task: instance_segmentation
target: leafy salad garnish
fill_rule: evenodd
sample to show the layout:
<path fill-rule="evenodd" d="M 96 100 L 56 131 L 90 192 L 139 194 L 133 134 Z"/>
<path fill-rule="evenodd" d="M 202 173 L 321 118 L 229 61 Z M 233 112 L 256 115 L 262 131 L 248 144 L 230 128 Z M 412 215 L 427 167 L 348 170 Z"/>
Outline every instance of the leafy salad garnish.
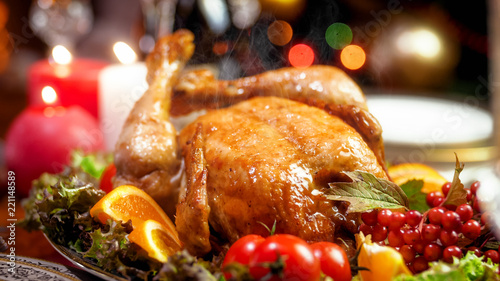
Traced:
<path fill-rule="evenodd" d="M 128 240 L 128 235 L 132 230 L 131 222 L 117 222 L 109 219 L 105 224 L 99 223 L 90 216 L 89 211 L 106 193 L 99 188 L 99 179 L 105 167 L 111 162 L 111 158 L 104 155 L 87 155 L 75 154 L 71 166 L 67 167 L 62 173 L 56 175 L 48 174 L 43 174 L 38 180 L 34 181 L 30 196 L 23 201 L 23 207 L 26 211 L 25 219 L 19 224 L 27 230 L 42 230 L 50 240 L 57 244 L 70 249 L 93 262 L 98 266 L 107 271 L 119 274 L 129 279 L 136 279 L 151 280 L 155 275 L 157 280 L 216 280 L 207 277 L 216 278 L 206 269 L 208 262 L 202 263 L 185 252 L 171 257 L 168 263 L 164 264 L 148 256 L 146 251 Z M 183 273 L 171 279 L 171 272 Z M 185 279 L 179 277 L 185 275 Z"/>
<path fill-rule="evenodd" d="M 496 273 L 498 269 L 498 264 L 493 264 L 490 259 L 488 262 L 483 262 L 481 257 L 477 257 L 473 252 L 469 251 L 461 260 L 455 258 L 452 264 L 441 261 L 431 263 L 431 267 L 427 270 L 419 274 L 411 276 L 405 275 L 401 275 L 396 278 L 395 281 L 447 281 L 451 280 L 456 281 L 484 281 L 488 280 L 493 281 L 500 281 L 500 276 Z"/>

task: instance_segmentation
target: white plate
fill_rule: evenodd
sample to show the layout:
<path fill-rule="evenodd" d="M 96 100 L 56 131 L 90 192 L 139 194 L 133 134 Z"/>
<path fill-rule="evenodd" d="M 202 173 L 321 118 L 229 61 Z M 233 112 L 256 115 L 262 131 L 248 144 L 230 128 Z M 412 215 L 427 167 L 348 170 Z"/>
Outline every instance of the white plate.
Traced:
<path fill-rule="evenodd" d="M 379 120 L 383 129 L 384 142 L 389 145 L 418 146 L 424 144 L 431 144 L 437 146 L 460 146 L 472 143 L 483 142 L 491 139 L 493 132 L 493 118 L 489 112 L 473 104 L 463 103 L 447 100 L 434 98 L 415 96 L 385 95 L 367 95 L 369 111 Z"/>

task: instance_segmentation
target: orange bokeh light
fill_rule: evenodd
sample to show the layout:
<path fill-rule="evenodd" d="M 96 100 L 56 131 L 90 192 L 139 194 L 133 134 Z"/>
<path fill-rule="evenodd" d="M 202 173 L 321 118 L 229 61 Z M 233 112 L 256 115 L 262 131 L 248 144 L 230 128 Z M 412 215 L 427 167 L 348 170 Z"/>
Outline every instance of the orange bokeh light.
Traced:
<path fill-rule="evenodd" d="M 270 24 L 267 31 L 267 35 L 270 41 L 274 44 L 279 46 L 283 46 L 290 42 L 291 39 L 293 35 L 293 31 L 291 26 L 290 25 L 290 24 L 285 21 L 279 20 L 277 20 Z"/>
<path fill-rule="evenodd" d="M 361 68 L 364 64 L 366 60 L 366 55 L 363 49 L 360 47 L 356 45 L 347 45 L 342 51 L 340 56 L 342 64 L 347 68 L 353 70 L 355 70 Z"/>
<path fill-rule="evenodd" d="M 221 41 L 214 43 L 212 50 L 214 54 L 219 55 L 223 55 L 228 52 L 229 48 L 229 43 L 225 41 Z"/>
<path fill-rule="evenodd" d="M 314 52 L 310 46 L 303 44 L 297 44 L 290 49 L 288 57 L 289 57 L 289 61 L 292 66 L 299 68 L 305 68 L 309 66 L 314 62 L 315 56 Z"/>

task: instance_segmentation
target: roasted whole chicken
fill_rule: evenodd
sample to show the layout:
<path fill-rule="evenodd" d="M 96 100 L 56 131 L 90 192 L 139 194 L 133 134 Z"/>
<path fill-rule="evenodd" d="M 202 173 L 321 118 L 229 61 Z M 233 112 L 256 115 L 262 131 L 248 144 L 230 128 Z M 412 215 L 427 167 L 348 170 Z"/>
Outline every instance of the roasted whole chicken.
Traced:
<path fill-rule="evenodd" d="M 387 179 L 380 126 L 367 110 L 364 96 L 357 85 L 339 69 L 328 66 L 312 66 L 305 69 L 285 68 L 231 81 L 219 81 L 208 70 L 182 71 L 194 50 L 193 36 L 189 31 L 181 30 L 160 40 L 154 50 L 147 58 L 149 88 L 130 113 L 116 146 L 115 163 L 117 170 L 114 185 L 133 184 L 145 190 L 162 205 L 169 215 L 175 217 L 176 228 L 185 246 L 192 254 L 203 255 L 217 248 L 221 243 L 232 243 L 242 236 L 251 233 L 267 235 L 266 227 L 276 224 L 276 232 L 296 235 L 308 241 L 334 241 L 340 237 L 344 239 L 357 229 L 358 215 L 346 213 L 346 203 L 327 200 L 322 194 L 331 182 L 350 180 L 342 172 L 359 170 L 371 173 L 380 178 Z M 181 115 L 203 108 L 209 110 L 178 133 L 168 119 L 173 115 Z"/>

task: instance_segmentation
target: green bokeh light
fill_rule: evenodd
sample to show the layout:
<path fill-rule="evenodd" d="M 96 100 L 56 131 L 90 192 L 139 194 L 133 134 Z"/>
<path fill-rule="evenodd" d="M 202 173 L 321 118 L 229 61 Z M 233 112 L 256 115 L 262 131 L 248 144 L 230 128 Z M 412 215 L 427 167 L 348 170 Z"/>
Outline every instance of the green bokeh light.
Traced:
<path fill-rule="evenodd" d="M 327 42 L 333 49 L 340 50 L 352 42 L 353 35 L 352 31 L 348 25 L 341 23 L 334 23 L 329 26 L 326 31 L 325 36 Z"/>

